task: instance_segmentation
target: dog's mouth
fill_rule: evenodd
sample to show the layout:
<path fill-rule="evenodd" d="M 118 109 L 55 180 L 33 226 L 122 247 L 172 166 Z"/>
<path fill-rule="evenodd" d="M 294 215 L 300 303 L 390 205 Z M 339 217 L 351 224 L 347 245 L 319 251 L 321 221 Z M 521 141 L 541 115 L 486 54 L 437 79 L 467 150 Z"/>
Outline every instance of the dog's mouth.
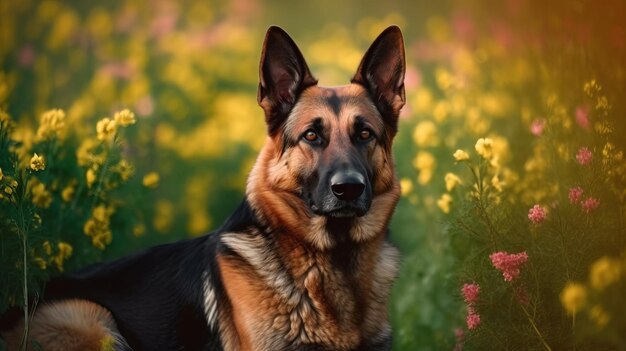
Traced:
<path fill-rule="evenodd" d="M 349 202 L 345 202 L 340 204 L 327 204 L 327 206 L 319 206 L 315 204 L 312 200 L 309 200 L 309 206 L 312 212 L 317 215 L 332 218 L 348 218 L 361 217 L 365 215 L 368 210 L 368 206 L 365 206 L 365 204 Z"/>
<path fill-rule="evenodd" d="M 346 207 L 339 208 L 325 213 L 324 215 L 328 217 L 337 218 L 344 218 L 361 217 L 365 215 L 367 211 L 363 208 L 358 207 L 354 206 L 344 206 Z"/>

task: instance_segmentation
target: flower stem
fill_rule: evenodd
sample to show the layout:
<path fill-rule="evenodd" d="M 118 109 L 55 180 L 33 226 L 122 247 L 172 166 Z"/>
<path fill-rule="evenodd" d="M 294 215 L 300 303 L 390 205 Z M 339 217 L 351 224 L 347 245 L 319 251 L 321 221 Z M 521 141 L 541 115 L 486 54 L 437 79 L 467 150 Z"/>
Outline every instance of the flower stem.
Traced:
<path fill-rule="evenodd" d="M 28 232 L 26 228 L 26 222 L 24 212 L 24 202 L 26 194 L 25 176 L 20 179 L 20 186 L 22 190 L 22 193 L 17 200 L 18 216 L 18 234 L 21 236 L 22 242 L 23 286 L 23 303 L 24 327 L 21 344 L 20 345 L 20 350 L 25 351 L 27 348 L 29 329 L 30 325 L 29 326 L 30 319 L 28 299 Z"/>
<path fill-rule="evenodd" d="M 524 313 L 528 319 L 528 320 L 544 346 L 548 351 L 552 351 L 551 347 L 548 345 L 543 336 L 536 325 L 533 319 L 523 305 L 524 304 L 518 302 L 519 304 Z"/>

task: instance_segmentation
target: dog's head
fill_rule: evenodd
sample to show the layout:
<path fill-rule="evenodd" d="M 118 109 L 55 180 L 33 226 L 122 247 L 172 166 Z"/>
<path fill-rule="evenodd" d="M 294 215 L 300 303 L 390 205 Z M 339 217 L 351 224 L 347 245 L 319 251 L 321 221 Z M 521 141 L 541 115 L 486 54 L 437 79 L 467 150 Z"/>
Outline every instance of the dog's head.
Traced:
<path fill-rule="evenodd" d="M 320 87 L 311 73 L 300 50 L 286 32 L 275 26 L 267 31 L 261 59 L 258 101 L 264 111 L 269 138 L 249 181 L 247 195 L 255 207 L 267 217 L 274 217 L 283 226 L 315 226 L 329 236 L 328 241 L 333 242 L 333 226 L 354 231 L 370 231 L 375 228 L 355 228 L 376 218 L 385 227 L 397 201 L 399 189 L 393 167 L 391 144 L 397 130 L 399 112 L 405 102 L 404 80 L 405 62 L 402 34 L 398 27 L 393 26 L 384 30 L 367 51 L 349 85 L 334 87 Z M 379 214 L 368 216 L 374 209 Z"/>

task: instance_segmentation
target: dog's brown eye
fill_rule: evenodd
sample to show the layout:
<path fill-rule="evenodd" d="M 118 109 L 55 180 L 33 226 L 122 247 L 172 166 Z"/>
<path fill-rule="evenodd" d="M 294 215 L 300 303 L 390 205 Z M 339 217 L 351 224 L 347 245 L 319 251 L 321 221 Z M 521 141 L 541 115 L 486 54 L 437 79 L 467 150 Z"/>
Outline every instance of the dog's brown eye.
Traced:
<path fill-rule="evenodd" d="M 367 129 L 363 129 L 362 131 L 361 129 L 359 136 L 361 140 L 367 140 L 371 138 L 372 137 L 372 133 L 371 131 Z"/>
<path fill-rule="evenodd" d="M 318 135 L 315 131 L 311 130 L 309 130 L 305 132 L 304 136 L 306 140 L 310 142 L 314 142 L 318 140 Z"/>

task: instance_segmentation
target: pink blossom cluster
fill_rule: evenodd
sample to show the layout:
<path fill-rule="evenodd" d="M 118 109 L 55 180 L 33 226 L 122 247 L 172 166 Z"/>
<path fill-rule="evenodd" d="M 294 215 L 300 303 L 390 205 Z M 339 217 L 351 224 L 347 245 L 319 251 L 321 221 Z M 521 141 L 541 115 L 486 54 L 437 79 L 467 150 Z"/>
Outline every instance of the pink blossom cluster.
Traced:
<path fill-rule="evenodd" d="M 461 291 L 463 295 L 464 299 L 464 301 L 468 304 L 473 304 L 478 300 L 478 296 L 480 291 L 480 287 L 479 285 L 475 283 L 471 283 L 469 284 L 465 283 L 462 288 Z"/>
<path fill-rule="evenodd" d="M 581 202 L 581 208 L 582 208 L 584 212 L 589 213 L 593 211 L 599 207 L 600 203 L 601 202 L 597 199 L 592 197 L 588 197 L 588 198 Z"/>
<path fill-rule="evenodd" d="M 480 290 L 480 286 L 475 283 L 465 283 L 461 290 L 462 294 L 467 305 L 467 309 L 468 313 L 466 320 L 467 326 L 469 330 L 475 329 L 480 323 L 480 316 L 476 310 L 475 305 L 478 300 Z"/>
<path fill-rule="evenodd" d="M 579 163 L 579 164 L 584 166 L 588 165 L 592 162 L 593 156 L 592 152 L 586 147 L 581 147 L 576 155 L 576 159 Z"/>
<path fill-rule="evenodd" d="M 469 330 L 472 330 L 479 326 L 481 319 L 480 321 L 480 316 L 479 314 L 472 311 L 467 313 L 469 314 L 468 315 L 466 319 L 467 326 Z"/>
<path fill-rule="evenodd" d="M 506 252 L 497 252 L 493 253 L 489 256 L 493 266 L 497 269 L 501 271 L 505 281 L 512 281 L 518 277 L 520 273 L 520 266 L 526 262 L 528 258 L 527 252 L 523 252 L 515 254 L 510 254 Z"/>
<path fill-rule="evenodd" d="M 574 188 L 570 188 L 568 194 L 569 200 L 571 204 L 577 204 L 581 201 L 584 190 L 580 187 L 576 187 Z"/>
<path fill-rule="evenodd" d="M 544 221 L 546 217 L 546 210 L 541 206 L 537 204 L 535 204 L 529 211 L 528 216 L 529 220 L 535 224 L 538 224 Z"/>
<path fill-rule="evenodd" d="M 583 200 L 584 190 L 580 187 L 575 187 L 569 189 L 568 197 L 571 204 L 580 204 L 582 210 L 586 213 L 590 213 L 598 208 L 600 204 L 600 200 L 590 196 Z"/>

